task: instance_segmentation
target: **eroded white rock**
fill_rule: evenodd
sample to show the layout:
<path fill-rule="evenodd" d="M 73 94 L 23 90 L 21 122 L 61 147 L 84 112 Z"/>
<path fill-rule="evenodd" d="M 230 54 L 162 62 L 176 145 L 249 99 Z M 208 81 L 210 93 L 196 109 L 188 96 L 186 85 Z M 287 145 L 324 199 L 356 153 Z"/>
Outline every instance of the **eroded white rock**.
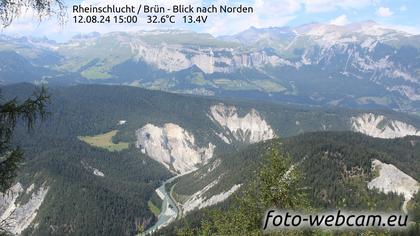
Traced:
<path fill-rule="evenodd" d="M 145 125 L 144 127 L 136 131 L 137 141 L 136 146 L 145 152 L 148 156 L 161 163 L 170 170 L 174 170 L 182 174 L 196 169 L 200 165 L 205 164 L 212 157 L 215 146 L 210 142 L 207 147 L 199 147 L 196 145 L 194 136 L 178 125 L 170 123 L 160 127 L 150 124 Z"/>
<path fill-rule="evenodd" d="M 186 47 L 182 45 L 172 44 L 160 44 L 156 45 L 148 44 L 143 41 L 136 41 L 130 43 L 131 50 L 135 58 L 146 62 L 160 69 L 171 72 L 178 71 L 196 66 L 204 72 L 209 74 L 217 72 L 228 73 L 235 71 L 241 68 L 257 68 L 269 65 L 275 66 L 277 65 L 286 64 L 285 60 L 275 55 L 268 54 L 263 51 L 257 51 L 251 52 L 239 50 L 235 50 L 231 48 L 221 48 L 201 47 L 197 48 L 193 47 Z"/>
<path fill-rule="evenodd" d="M 232 186 L 232 188 L 224 192 L 214 195 L 209 198 L 205 200 L 199 205 L 199 209 L 205 208 L 206 207 L 211 206 L 224 201 L 235 192 L 242 186 L 242 184 L 239 184 Z"/>
<path fill-rule="evenodd" d="M 29 226 L 33 221 L 37 215 L 38 210 L 44 200 L 49 188 L 44 185 L 37 190 L 34 191 L 32 184 L 26 191 L 24 191 L 21 184 L 18 183 L 9 190 L 4 194 L 0 195 L 0 221 L 4 221 L 6 226 L 5 228 L 13 234 L 19 234 Z M 32 191 L 30 198 L 26 203 L 22 204 L 19 202 L 17 202 L 18 197 L 25 192 L 30 192 Z"/>
<path fill-rule="evenodd" d="M 105 177 L 105 174 L 100 170 L 91 166 L 85 162 L 83 161 L 81 161 L 82 164 L 85 169 L 92 172 L 95 175 L 101 177 Z"/>
<path fill-rule="evenodd" d="M 405 200 L 403 207 L 403 210 L 406 211 L 405 207 L 408 201 L 419 191 L 420 185 L 415 179 L 403 172 L 393 165 L 384 163 L 378 160 L 373 160 L 372 165 L 373 169 L 379 170 L 379 176 L 374 179 L 368 183 L 368 189 L 376 189 L 382 192 L 387 193 L 395 192 L 404 196 Z"/>
<path fill-rule="evenodd" d="M 100 177 L 104 177 L 105 176 L 103 172 L 99 170 L 94 168 L 93 170 L 93 174 Z"/>
<path fill-rule="evenodd" d="M 390 139 L 395 138 L 403 137 L 412 135 L 413 136 L 420 136 L 420 132 L 417 128 L 412 125 L 400 121 L 394 120 L 390 120 L 385 117 L 381 115 L 377 115 L 370 113 L 366 113 L 359 116 L 351 118 L 352 129 L 357 132 L 359 132 L 373 137 Z"/>
<path fill-rule="evenodd" d="M 212 196 L 208 198 L 207 198 L 203 195 L 218 183 L 220 178 L 218 178 L 209 184 L 199 191 L 195 193 L 191 196 L 188 199 L 183 205 L 182 209 L 184 215 L 196 209 L 200 209 L 211 206 L 224 201 L 231 195 L 241 187 L 241 184 L 232 186 L 232 188 L 226 191 Z"/>
<path fill-rule="evenodd" d="M 255 143 L 266 140 L 272 139 L 276 137 L 274 130 L 271 127 L 261 116 L 255 109 L 253 109 L 243 117 L 239 117 L 236 107 L 232 106 L 227 106 L 221 103 L 210 107 L 210 112 L 209 117 L 215 122 L 221 126 L 226 130 L 225 134 L 218 134 L 219 137 L 225 142 L 229 144 L 229 140 L 227 137 L 229 132 L 237 141 L 248 143 Z"/>

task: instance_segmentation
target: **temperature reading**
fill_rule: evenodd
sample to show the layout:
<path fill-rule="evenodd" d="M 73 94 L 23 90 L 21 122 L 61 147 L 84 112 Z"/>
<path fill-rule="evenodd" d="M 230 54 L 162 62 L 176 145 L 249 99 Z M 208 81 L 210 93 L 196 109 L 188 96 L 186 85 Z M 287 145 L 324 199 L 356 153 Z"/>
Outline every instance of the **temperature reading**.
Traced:
<path fill-rule="evenodd" d="M 164 15 L 159 17 L 159 16 L 154 15 L 150 15 L 148 16 L 147 17 L 147 23 L 157 24 L 162 23 L 162 24 L 167 23 L 175 23 L 175 15 Z"/>
<path fill-rule="evenodd" d="M 186 15 L 188 16 L 183 16 L 184 22 L 185 23 L 206 23 L 206 22 L 208 18 L 208 16 L 204 16 L 200 15 L 198 16 Z"/>
<path fill-rule="evenodd" d="M 237 14 L 251 14 L 254 12 L 252 7 L 249 7 L 241 5 L 232 6 L 226 5 L 220 5 L 214 4 L 210 6 L 196 6 L 193 4 L 178 4 L 174 5 L 169 3 L 171 1 L 165 1 L 168 2 L 164 4 L 144 5 L 142 4 L 136 5 L 116 6 L 111 4 L 95 6 L 73 5 L 74 23 L 93 24 L 113 24 L 159 24 L 163 25 L 178 24 L 204 24 L 209 23 L 212 16 L 218 14 L 228 15 Z"/>

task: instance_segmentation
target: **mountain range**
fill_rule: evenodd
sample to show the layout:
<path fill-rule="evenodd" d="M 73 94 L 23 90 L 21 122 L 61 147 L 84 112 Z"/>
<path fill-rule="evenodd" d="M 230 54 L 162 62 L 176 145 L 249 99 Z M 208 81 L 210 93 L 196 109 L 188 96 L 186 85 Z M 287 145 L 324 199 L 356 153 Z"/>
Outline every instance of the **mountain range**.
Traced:
<path fill-rule="evenodd" d="M 387 28 L 371 21 L 367 21 L 343 26 L 313 23 L 296 27 L 276 27 L 260 29 L 253 27 L 236 35 L 216 37 L 208 34 L 177 30 L 126 32 L 116 32 L 104 34 L 94 33 L 77 36 L 65 43 L 56 43 L 47 39 L 1 37 L 0 56 L 1 65 L 0 78 L 4 83 L 25 82 L 60 84 L 93 83 L 128 85 L 173 92 L 211 96 L 225 96 L 279 102 L 285 102 L 317 106 L 335 106 L 351 108 L 363 108 L 390 109 L 417 114 L 420 101 L 419 72 L 420 36 Z"/>

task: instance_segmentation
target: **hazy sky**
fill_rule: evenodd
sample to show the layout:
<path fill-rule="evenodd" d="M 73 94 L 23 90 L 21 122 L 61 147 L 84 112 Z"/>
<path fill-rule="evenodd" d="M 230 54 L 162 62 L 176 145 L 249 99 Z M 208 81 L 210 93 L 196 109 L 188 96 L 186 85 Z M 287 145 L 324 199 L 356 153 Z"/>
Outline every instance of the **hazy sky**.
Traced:
<path fill-rule="evenodd" d="M 372 20 L 389 27 L 395 28 L 413 33 L 420 34 L 420 0 L 414 0 L 176 0 L 74 0 L 68 1 L 64 0 L 70 11 L 73 4 L 92 5 L 116 4 L 121 5 L 130 4 L 137 5 L 141 3 L 154 5 L 158 4 L 165 6 L 176 4 L 192 4 L 196 6 L 207 6 L 213 4 L 225 4 L 234 6 L 241 4 L 254 7 L 254 14 L 246 15 L 210 15 L 207 24 L 177 24 L 173 25 L 165 24 L 161 25 L 131 24 L 122 25 L 118 24 L 74 24 L 72 18 L 72 14 L 69 10 L 69 20 L 64 26 L 59 26 L 55 18 L 39 23 L 30 11 L 1 32 L 6 34 L 22 36 L 43 36 L 60 41 L 66 40 L 78 33 L 98 32 L 103 33 L 113 31 L 130 31 L 173 28 L 178 29 L 188 29 L 200 32 L 206 32 L 215 35 L 233 34 L 246 29 L 252 26 L 259 27 L 282 26 L 295 26 L 308 23 L 319 22 L 341 25 L 368 20 Z"/>

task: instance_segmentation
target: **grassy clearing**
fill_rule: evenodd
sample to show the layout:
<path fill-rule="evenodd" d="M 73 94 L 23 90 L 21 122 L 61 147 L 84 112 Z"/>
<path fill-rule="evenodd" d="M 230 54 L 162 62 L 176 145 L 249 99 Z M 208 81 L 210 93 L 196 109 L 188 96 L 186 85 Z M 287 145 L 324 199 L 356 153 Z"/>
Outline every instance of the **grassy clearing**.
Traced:
<path fill-rule="evenodd" d="M 286 90 L 286 88 L 279 84 L 271 81 L 269 80 L 257 80 L 253 81 L 253 84 L 258 87 L 263 91 L 268 92 L 282 92 Z"/>
<path fill-rule="evenodd" d="M 112 152 L 115 151 L 121 151 L 125 149 L 128 149 L 130 143 L 122 142 L 116 144 L 112 142 L 112 137 L 116 135 L 118 130 L 114 130 L 112 131 L 94 136 L 78 136 L 78 139 L 85 142 L 90 145 L 96 147 L 107 149 L 107 150 Z"/>
<path fill-rule="evenodd" d="M 227 42 L 222 40 L 218 40 L 214 38 L 208 34 L 199 34 L 186 32 L 184 33 L 180 33 L 175 36 L 171 33 L 163 34 L 151 35 L 145 35 L 141 36 L 142 40 L 152 45 L 163 44 L 168 44 L 175 45 L 173 44 L 190 45 L 203 46 L 221 48 L 234 48 L 240 46 L 240 43 L 231 42 Z"/>
<path fill-rule="evenodd" d="M 152 201 L 148 201 L 148 206 L 152 213 L 157 217 L 159 216 L 161 209 L 154 205 Z"/>
<path fill-rule="evenodd" d="M 107 79 L 111 78 L 111 75 L 102 71 L 106 71 L 105 70 L 104 68 L 96 67 L 91 67 L 88 69 L 83 71 L 81 74 L 84 77 L 91 80 Z"/>
<path fill-rule="evenodd" d="M 374 103 L 380 105 L 388 105 L 392 103 L 391 99 L 386 97 L 361 97 L 357 99 L 357 102 L 360 104 L 365 104 Z"/>
<path fill-rule="evenodd" d="M 256 90 L 255 85 L 249 83 L 249 82 L 241 80 L 231 80 L 223 78 L 219 79 L 216 79 L 212 81 L 217 85 L 222 87 L 227 90 L 237 91 L 244 90 Z"/>

